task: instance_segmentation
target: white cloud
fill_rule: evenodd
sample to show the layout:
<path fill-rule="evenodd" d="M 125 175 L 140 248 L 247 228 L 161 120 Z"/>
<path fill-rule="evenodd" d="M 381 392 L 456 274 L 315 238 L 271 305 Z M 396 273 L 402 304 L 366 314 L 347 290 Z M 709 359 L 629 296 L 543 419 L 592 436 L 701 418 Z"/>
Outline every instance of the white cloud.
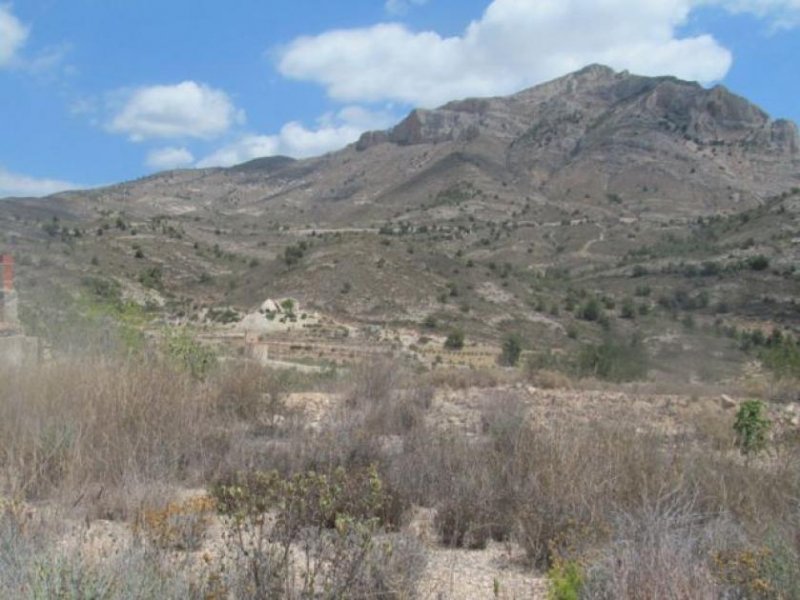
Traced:
<path fill-rule="evenodd" d="M 194 157 L 190 151 L 184 147 L 166 147 L 153 150 L 148 153 L 145 163 L 149 168 L 156 170 L 167 170 L 190 166 L 194 161 Z"/>
<path fill-rule="evenodd" d="M 244 122 L 244 113 L 236 108 L 226 92 L 192 81 L 186 81 L 173 85 L 159 85 L 139 88 L 131 92 L 122 92 L 123 105 L 108 125 L 109 130 L 128 135 L 133 142 L 154 138 L 214 138 L 228 131 L 233 124 Z"/>
<path fill-rule="evenodd" d="M 699 5 L 717 5 L 733 13 L 748 13 L 758 17 L 768 19 L 776 28 L 791 28 L 800 25 L 800 0 L 694 0 Z"/>
<path fill-rule="evenodd" d="M 443 37 L 432 31 L 414 32 L 400 24 L 380 24 L 366 28 L 329 31 L 317 36 L 296 38 L 280 55 L 278 68 L 287 77 L 321 83 L 333 99 L 350 102 L 394 100 L 422 106 L 434 106 L 448 100 L 475 95 L 505 94 L 564 74 L 593 62 L 648 75 L 673 74 L 687 79 L 708 82 L 723 78 L 731 64 L 731 54 L 709 35 L 678 37 L 677 28 L 685 22 L 693 6 L 692 0 L 594 0 L 493 0 L 480 19 L 472 22 L 461 36 Z"/>
<path fill-rule="evenodd" d="M 45 76 L 53 76 L 54 74 L 69 75 L 73 74 L 78 71 L 75 66 L 67 63 L 67 59 L 69 55 L 73 50 L 73 45 L 68 43 L 63 43 L 59 45 L 46 47 L 33 56 L 19 61 L 19 66 L 34 75 Z"/>
<path fill-rule="evenodd" d="M 0 68 L 13 65 L 17 58 L 17 53 L 25 43 L 29 34 L 29 29 L 18 20 L 11 11 L 11 6 L 3 4 L 0 7 Z"/>
<path fill-rule="evenodd" d="M 318 121 L 316 128 L 309 128 L 296 121 L 286 123 L 276 135 L 246 135 L 197 162 L 197 167 L 230 166 L 260 157 L 276 155 L 284 155 L 300 158 L 318 155 L 341 148 L 357 140 L 364 131 L 386 128 L 396 121 L 396 117 L 385 111 L 373 112 L 358 106 L 348 106 L 335 113 L 324 114 Z"/>
<path fill-rule="evenodd" d="M 198 161 L 196 166 L 201 168 L 214 167 L 227 167 L 260 157 L 278 155 L 278 143 L 277 136 L 258 135 L 250 134 L 241 137 L 236 141 L 221 148 L 210 155 Z"/>
<path fill-rule="evenodd" d="M 11 68 L 26 72 L 31 75 L 51 80 L 56 76 L 67 76 L 73 74 L 76 70 L 74 66 L 66 63 L 66 59 L 73 48 L 71 43 L 61 43 L 47 46 L 24 53 L 20 52 L 29 40 L 31 28 L 25 25 L 14 15 L 10 4 L 0 4 L 0 68 Z"/>
<path fill-rule="evenodd" d="M 71 189 L 77 189 L 82 186 L 69 182 L 51 179 L 41 179 L 14 173 L 0 167 L 0 198 L 16 196 L 21 197 L 45 196 L 58 192 Z"/>
<path fill-rule="evenodd" d="M 395 15 L 401 15 L 406 13 L 412 5 L 420 6 L 426 4 L 429 0 L 386 0 L 385 5 L 385 10 L 389 13 Z"/>

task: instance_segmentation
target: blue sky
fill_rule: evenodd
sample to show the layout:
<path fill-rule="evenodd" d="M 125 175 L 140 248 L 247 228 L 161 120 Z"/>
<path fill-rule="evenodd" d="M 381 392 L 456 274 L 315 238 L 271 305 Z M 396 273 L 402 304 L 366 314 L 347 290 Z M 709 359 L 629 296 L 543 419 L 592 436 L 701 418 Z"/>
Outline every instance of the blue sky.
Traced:
<path fill-rule="evenodd" d="M 414 106 L 432 107 L 454 98 L 510 93 L 597 62 L 647 75 L 671 74 L 711 85 L 720 82 L 759 104 L 774 116 L 800 120 L 800 0 L 319 0 L 231 0 L 224 2 L 173 0 L 0 0 L 0 196 L 45 194 L 70 187 L 99 185 L 134 178 L 167 168 L 231 165 L 255 157 L 279 153 L 302 157 L 334 150 L 354 140 L 363 130 L 388 128 Z"/>

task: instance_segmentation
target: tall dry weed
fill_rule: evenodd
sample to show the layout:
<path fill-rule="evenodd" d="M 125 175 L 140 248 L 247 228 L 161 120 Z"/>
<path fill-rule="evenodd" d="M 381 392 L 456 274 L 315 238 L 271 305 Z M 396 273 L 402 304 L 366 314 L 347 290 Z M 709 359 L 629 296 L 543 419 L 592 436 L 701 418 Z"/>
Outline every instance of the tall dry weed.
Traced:
<path fill-rule="evenodd" d="M 4 440 L 0 452 L 0 484 L 5 494 L 36 500 L 65 492 L 76 497 L 92 486 L 113 488 L 126 482 L 185 481 L 196 476 L 207 467 L 206 442 L 213 429 L 210 422 L 213 406 L 206 385 L 154 361 L 125 361 L 109 359 L 92 363 L 66 360 L 18 370 L 4 370 L 0 376 L 0 437 Z"/>

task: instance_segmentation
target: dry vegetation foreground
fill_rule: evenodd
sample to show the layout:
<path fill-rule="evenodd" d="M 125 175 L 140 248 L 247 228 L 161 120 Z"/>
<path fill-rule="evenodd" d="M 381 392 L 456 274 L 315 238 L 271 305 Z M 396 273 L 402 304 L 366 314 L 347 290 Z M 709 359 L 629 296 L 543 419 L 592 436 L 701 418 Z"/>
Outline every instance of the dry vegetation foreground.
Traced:
<path fill-rule="evenodd" d="M 0 587 L 7 598 L 543 598 L 655 599 L 800 598 L 800 437 L 797 404 L 770 404 L 764 451 L 745 454 L 733 426 L 741 400 L 715 393 L 665 394 L 642 388 L 574 390 L 564 378 L 540 373 L 530 379 L 506 369 L 502 375 L 467 370 L 414 372 L 392 362 L 371 362 L 344 374 L 301 374 L 269 370 L 249 363 L 228 363 L 198 374 L 164 357 L 56 361 L 0 374 Z"/>

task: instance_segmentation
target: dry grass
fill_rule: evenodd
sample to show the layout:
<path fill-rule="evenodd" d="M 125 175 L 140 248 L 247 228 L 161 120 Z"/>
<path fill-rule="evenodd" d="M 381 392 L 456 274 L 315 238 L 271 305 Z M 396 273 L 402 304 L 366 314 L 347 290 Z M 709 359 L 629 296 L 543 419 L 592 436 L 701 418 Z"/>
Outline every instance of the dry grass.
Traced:
<path fill-rule="evenodd" d="M 433 370 L 425 375 L 425 381 L 428 385 L 438 388 L 463 389 L 472 388 L 490 388 L 510 381 L 515 378 L 506 370 L 498 368 L 483 368 L 479 369 L 465 368 L 439 368 Z"/>
<path fill-rule="evenodd" d="M 7 495 L 35 499 L 67 494 L 75 498 L 94 485 L 112 488 L 132 482 L 184 481 L 203 472 L 207 465 L 206 440 L 213 432 L 212 420 L 213 410 L 212 398 L 206 387 L 188 376 L 156 363 L 107 360 L 91 364 L 67 361 L 47 364 L 34 369 L 6 371 L 2 374 L 3 384 L 0 388 L 0 435 L 4 441 L 0 454 L 2 469 L 2 488 Z"/>
<path fill-rule="evenodd" d="M 711 413 L 699 415 L 693 427 L 676 437 L 643 432 L 633 423 L 614 422 L 601 416 L 591 425 L 572 422 L 566 415 L 544 423 L 532 423 L 524 400 L 486 393 L 480 431 L 470 432 L 430 421 L 434 381 L 380 360 L 353 370 L 334 386 L 343 401 L 312 432 L 287 418 L 282 399 L 288 391 L 320 384 L 246 365 L 225 367 L 202 381 L 157 360 L 108 360 L 90 365 L 75 361 L 55 362 L 32 369 L 3 371 L 0 389 L 0 495 L 28 500 L 53 501 L 70 511 L 79 505 L 84 514 L 137 520 L 149 546 L 164 552 L 198 547 L 205 526 L 168 497 L 170 487 L 206 487 L 240 473 L 273 470 L 285 481 L 312 472 L 328 478 L 374 468 L 382 483 L 381 534 L 402 528 L 413 506 L 433 508 L 441 543 L 481 549 L 491 538 L 521 545 L 532 567 L 545 568 L 556 560 L 576 561 L 586 566 L 588 598 L 712 597 L 745 585 L 720 580 L 711 558 L 761 547 L 776 530 L 788 557 L 800 553 L 800 444 L 789 441 L 770 457 L 745 463 L 731 448 L 729 427 Z M 472 371 L 434 380 L 451 388 L 497 384 Z M 85 564 L 71 563 L 63 567 L 89 573 Z M 153 578 L 153 564 L 136 563 Z M 783 589 L 792 589 L 797 577 L 791 574 Z"/>
<path fill-rule="evenodd" d="M 724 587 L 714 576 L 709 558 L 720 545 L 729 546 L 739 542 L 735 528 L 720 520 L 710 520 L 695 512 L 691 501 L 674 494 L 655 499 L 636 513 L 621 515 L 615 524 L 614 539 L 603 549 L 590 570 L 584 597 L 600 600 L 613 600 L 671 598 L 677 600 L 712 600 L 720 597 Z"/>
<path fill-rule="evenodd" d="M 566 374 L 556 371 L 544 369 L 536 371 L 530 374 L 529 378 L 532 384 L 543 389 L 566 389 L 568 390 L 573 388 L 573 384 L 571 380 Z"/>

